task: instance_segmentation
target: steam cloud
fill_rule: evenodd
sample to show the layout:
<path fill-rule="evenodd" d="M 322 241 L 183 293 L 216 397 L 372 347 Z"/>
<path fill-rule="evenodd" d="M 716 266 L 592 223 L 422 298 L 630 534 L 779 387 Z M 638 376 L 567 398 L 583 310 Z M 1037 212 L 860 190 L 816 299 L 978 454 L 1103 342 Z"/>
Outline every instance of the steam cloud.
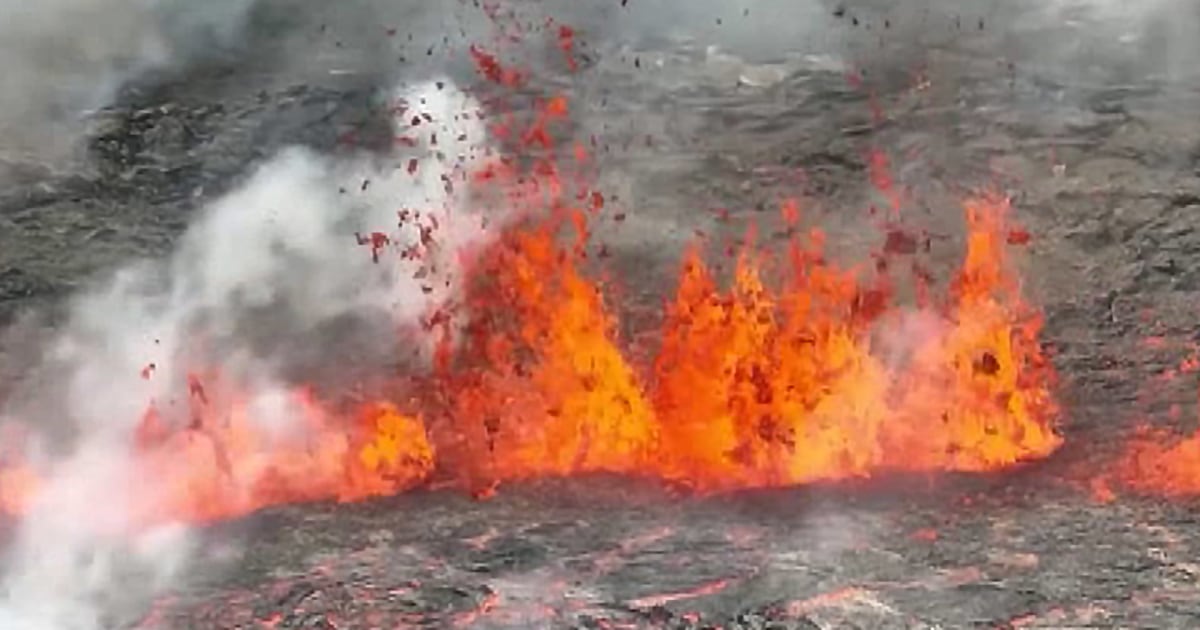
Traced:
<path fill-rule="evenodd" d="M 290 422 L 301 415 L 290 409 L 279 355 L 257 350 L 249 339 L 263 332 L 246 329 L 252 313 L 264 311 L 301 335 L 347 317 L 368 326 L 373 313 L 394 325 L 412 324 L 456 290 L 455 251 L 487 237 L 479 216 L 467 212 L 466 169 L 485 152 L 479 104 L 444 79 L 398 90 L 392 102 L 407 104 L 407 116 L 426 114 L 433 120 L 421 132 L 426 144 L 385 155 L 365 155 L 340 160 L 297 148 L 287 149 L 253 173 L 242 186 L 203 211 L 165 266 L 148 260 L 121 270 L 106 284 L 77 297 L 65 328 L 47 354 L 61 377 L 50 381 L 60 406 L 42 397 L 21 415 L 53 409 L 72 424 L 78 439 L 68 454 L 50 461 L 51 475 L 16 534 L 0 607 L 0 626 L 22 630 L 85 630 L 108 626 L 107 614 L 144 585 L 150 593 L 167 584 L 186 562 L 190 538 L 179 524 L 131 535 L 172 489 L 157 486 L 132 464 L 130 437 L 149 402 L 170 411 L 170 401 L 187 397 L 187 371 L 199 365 L 217 366 L 254 396 L 254 409 L 270 434 L 293 434 L 301 429 Z M 396 251 L 421 240 L 420 229 L 436 219 L 438 248 L 421 260 L 400 259 Z M 389 243 L 377 264 L 355 236 L 377 232 L 387 235 Z M 398 223 L 397 210 L 420 209 L 425 222 Z M 146 379 L 141 371 L 152 362 L 155 373 Z M 415 158 L 421 166 L 413 173 L 406 166 Z"/>

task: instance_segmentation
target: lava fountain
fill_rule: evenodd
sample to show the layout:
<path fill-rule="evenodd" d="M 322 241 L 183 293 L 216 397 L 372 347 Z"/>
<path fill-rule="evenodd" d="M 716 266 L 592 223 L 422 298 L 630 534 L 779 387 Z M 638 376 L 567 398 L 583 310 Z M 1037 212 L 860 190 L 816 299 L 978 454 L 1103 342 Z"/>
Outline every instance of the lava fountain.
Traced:
<path fill-rule="evenodd" d="M 873 476 L 890 471 L 991 471 L 1050 455 L 1063 441 L 1055 431 L 1054 370 L 1039 346 L 1040 314 L 1023 299 L 1010 250 L 1021 242 L 1006 199 L 983 195 L 965 202 L 965 255 L 956 276 L 940 297 L 928 286 L 917 306 L 904 305 L 891 293 L 884 269 L 871 278 L 826 261 L 822 232 L 800 230 L 798 204 L 782 204 L 792 236 L 782 252 L 745 239 L 730 279 L 709 268 L 699 242 L 684 253 L 672 299 L 665 300 L 657 356 L 645 366 L 631 360 L 603 286 L 587 272 L 588 218 L 603 211 L 598 192 L 575 193 L 560 180 L 560 162 L 586 158 L 579 147 L 569 158 L 550 157 L 528 165 L 501 159 L 477 163 L 471 185 L 480 189 L 500 182 L 504 194 L 488 196 L 498 215 L 520 217 L 484 248 L 460 252 L 469 271 L 460 295 L 428 318 L 423 335 L 441 338 L 439 358 L 430 370 L 389 376 L 405 396 L 380 394 L 352 405 L 320 398 L 306 385 L 278 394 L 276 402 L 302 430 L 275 436 L 254 419 L 261 402 L 222 376 L 222 366 L 195 366 L 187 381 L 185 421 L 165 420 L 152 403 L 125 438 L 134 469 L 162 491 L 137 522 L 231 518 L 274 504 L 326 500 L 352 501 L 400 492 L 431 480 L 450 480 L 482 493 L 507 480 L 602 471 L 660 478 L 708 492 Z M 0 510 L 19 516 L 36 498 L 45 471 L 14 440 L 6 440 L 0 472 Z M 554 127 L 570 115 L 565 98 L 542 100 L 532 130 L 511 136 L 548 150 Z M 367 238 L 377 265 L 414 256 L 412 244 Z M 476 53 L 488 62 L 483 73 L 506 85 L 519 78 L 495 70 L 493 58 Z M 906 337 L 900 354 L 883 350 L 879 339 Z M 436 223 L 421 232 L 421 244 L 436 240 Z M 924 321 L 918 336 L 906 325 Z"/>

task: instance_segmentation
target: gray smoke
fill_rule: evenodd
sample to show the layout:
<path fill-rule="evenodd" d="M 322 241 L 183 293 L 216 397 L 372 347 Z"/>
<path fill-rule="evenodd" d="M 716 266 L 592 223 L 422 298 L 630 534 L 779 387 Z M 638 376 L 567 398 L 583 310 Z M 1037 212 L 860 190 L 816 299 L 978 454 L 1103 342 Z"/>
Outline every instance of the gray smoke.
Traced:
<path fill-rule="evenodd" d="M 0 137 L 4 148 L 0 152 L 0 166 L 34 163 L 55 167 L 78 147 L 78 138 L 85 128 L 88 111 L 108 104 L 121 84 L 149 70 L 184 67 L 222 47 L 232 46 L 240 37 L 253 0 L 207 0 L 201 3 L 178 0 L 47 0 L 43 2 L 7 2 L 0 5 Z"/>
<path fill-rule="evenodd" d="M 997 26 L 1008 31 L 999 52 L 1030 70 L 1043 72 L 1063 82 L 1089 84 L 1108 83 L 1133 84 L 1150 80 L 1165 83 L 1192 82 L 1199 76 L 1192 61 L 1200 50 L 1196 41 L 1200 32 L 1200 6 L 1188 0 L 1148 0 L 1140 2 L 1122 2 L 1118 0 L 1059 0 L 1046 3 L 1016 3 L 1015 7 L 993 9 L 1001 20 Z"/>
<path fill-rule="evenodd" d="M 691 39 L 703 46 L 714 46 L 752 62 L 777 60 L 786 54 L 815 53 L 839 56 L 852 66 L 908 74 L 918 66 L 928 65 L 931 56 L 955 50 L 1016 63 L 1024 71 L 1048 74 L 1059 79 L 1130 82 L 1149 78 L 1172 81 L 1197 78 L 1194 61 L 1200 50 L 1200 6 L 1189 0 L 1148 0 L 1140 2 L 1113 0 L 925 0 L 905 2 L 886 0 L 775 0 L 719 2 L 715 0 L 684 2 L 676 0 L 630 0 L 624 10 L 582 16 L 609 38 L 631 41 Z"/>

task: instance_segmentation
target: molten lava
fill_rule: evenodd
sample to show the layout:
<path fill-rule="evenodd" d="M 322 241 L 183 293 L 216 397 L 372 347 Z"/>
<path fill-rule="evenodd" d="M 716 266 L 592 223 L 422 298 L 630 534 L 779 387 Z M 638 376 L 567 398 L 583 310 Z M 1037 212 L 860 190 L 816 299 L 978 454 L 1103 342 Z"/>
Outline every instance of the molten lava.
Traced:
<path fill-rule="evenodd" d="M 664 310 L 657 357 L 648 365 L 631 362 L 600 284 L 586 274 L 587 216 L 601 211 L 600 193 L 580 193 L 575 200 L 592 200 L 588 211 L 575 209 L 550 160 L 522 170 L 516 161 L 497 160 L 480 168 L 474 184 L 512 180 L 492 202 L 510 205 L 521 218 L 485 251 L 471 253 L 472 275 L 454 311 L 466 320 L 431 328 L 430 334 L 451 332 L 430 374 L 400 376 L 422 381 L 425 392 L 404 403 L 379 399 L 347 412 L 298 388 L 286 396 L 292 427 L 283 433 L 260 420 L 249 396 L 215 374 L 189 380 L 189 418 L 163 418 L 152 404 L 128 440 L 131 465 L 153 488 L 144 519 L 203 521 L 231 517 L 279 503 L 324 500 L 350 501 L 399 492 L 437 476 L 479 491 L 510 479 L 600 471 L 660 477 L 708 491 L 870 476 L 883 471 L 987 471 L 1046 456 L 1062 443 L 1055 430 L 1054 371 L 1039 349 L 1040 317 L 1023 299 L 1007 253 L 1022 231 L 1008 228 L 1008 201 L 985 196 L 966 203 L 966 257 L 945 299 L 904 306 L 892 295 L 886 276 L 869 279 L 826 262 L 820 232 L 793 237 L 783 255 L 747 239 L 730 280 L 708 268 L 699 242 L 685 252 L 676 291 Z M 19 515 L 35 500 L 45 475 L 10 441 L 0 455 L 0 511 Z M 563 98 L 544 101 L 531 134 L 509 134 L 551 151 L 550 127 L 568 113 Z M 484 55 L 484 74 L 502 84 L 514 80 Z M 798 208 L 787 203 L 784 218 L 797 234 Z M 385 265 L 392 243 L 382 243 L 370 253 Z"/>
<path fill-rule="evenodd" d="M 850 275 L 822 262 L 819 233 L 813 235 L 814 248 L 793 240 L 786 278 L 779 289 L 768 288 L 761 279 L 762 253 L 748 250 L 740 256 L 732 289 L 722 293 L 694 249 L 688 256 L 677 298 L 668 315 L 663 349 L 656 367 L 655 399 L 664 434 L 662 454 L 668 473 L 710 487 L 787 484 L 868 475 L 877 470 L 987 470 L 1050 454 L 1061 442 L 1050 423 L 1055 411 L 1049 389 L 1054 374 L 1036 342 L 1040 321 L 1020 299 L 1003 248 L 1006 201 L 991 199 L 968 203 L 968 252 L 948 305 L 935 315 L 938 326 L 916 342 L 908 357 L 889 366 L 872 350 L 872 333 L 890 334 L 891 310 L 864 306 L 880 299 L 882 289 L 865 289 Z"/>
<path fill-rule="evenodd" d="M 302 390 L 291 393 L 290 404 L 305 430 L 275 436 L 252 417 L 250 404 L 236 395 L 212 395 L 221 389 L 192 380 L 192 423 L 170 428 L 152 406 L 131 439 L 136 466 L 165 491 L 153 517 L 204 521 L 243 514 L 271 504 L 329 499 L 348 501 L 395 493 L 426 481 L 437 466 L 474 489 L 509 479 L 599 471 L 652 475 L 715 490 L 870 476 L 880 471 L 992 470 L 1050 454 L 1062 441 L 1054 431 L 1053 370 L 1039 350 L 1040 319 L 1021 299 L 1006 253 L 1006 201 L 984 197 L 967 203 L 967 256 L 944 305 L 907 310 L 888 304 L 886 290 L 867 287 L 853 275 L 823 261 L 820 232 L 792 240 L 778 282 L 764 280 L 769 253 L 748 243 L 741 253 L 728 290 L 705 264 L 698 244 L 686 252 L 676 292 L 664 315 L 661 349 L 652 366 L 632 366 L 622 349 L 600 287 L 579 269 L 586 236 L 582 212 L 556 212 L 557 219 L 514 228 L 478 260 L 465 303 L 470 318 L 452 360 L 432 377 L 440 403 L 403 412 L 387 402 L 369 403 L 344 418 Z M 37 474 L 11 455 L 0 477 L 0 509 L 20 513 L 36 488 Z M 932 321 L 900 357 L 883 357 L 872 345 L 882 335 L 909 335 L 895 323 L 910 316 Z M 580 230 L 576 240 L 564 245 L 560 235 L 565 224 Z M 1195 438 L 1176 449 L 1196 451 Z"/>
<path fill-rule="evenodd" d="M 291 392 L 289 408 L 304 428 L 292 434 L 274 435 L 252 413 L 247 402 L 236 397 L 226 401 L 194 401 L 192 423 L 183 429 L 167 430 L 152 407 L 140 424 L 135 451 L 136 467 L 150 480 L 159 496 L 149 502 L 157 513 L 144 515 L 150 520 L 177 519 L 208 521 L 244 514 L 268 505 L 335 498 L 344 501 L 394 494 L 419 482 L 433 469 L 433 452 L 422 423 L 385 403 L 362 405 L 352 422 L 338 418 L 303 391 Z"/>
<path fill-rule="evenodd" d="M 1124 489 L 1140 494 L 1174 497 L 1200 496 L 1200 430 L 1195 430 L 1189 435 L 1180 435 L 1168 429 L 1143 423 L 1136 431 L 1116 465 L 1092 481 L 1093 494 L 1097 500 L 1110 501 L 1116 497 L 1115 489 Z M 1176 383 L 1180 378 L 1200 373 L 1200 350 L 1193 346 L 1189 354 L 1175 366 L 1166 369 L 1150 383 L 1152 387 Z M 1146 346 L 1156 349 L 1169 347 L 1165 339 L 1152 337 L 1145 340 Z M 1172 405 L 1166 415 L 1171 421 L 1178 421 L 1182 413 L 1180 405 Z M 1162 393 L 1155 390 L 1154 397 Z"/>
<path fill-rule="evenodd" d="M 459 439 L 456 466 L 469 485 L 546 474 L 560 475 L 598 470 L 659 476 L 709 489 L 791 484 L 869 475 L 881 470 L 989 470 L 1048 455 L 1062 442 L 1051 426 L 1056 411 L 1050 392 L 1055 374 L 1037 344 L 1041 320 L 1019 297 L 1017 281 L 1005 256 L 1007 201 L 987 197 L 967 204 L 968 254 L 945 306 L 925 313 L 889 307 L 882 289 L 867 289 L 853 275 L 823 262 L 820 233 L 792 241 L 784 280 L 772 286 L 762 279 L 769 254 L 748 244 L 740 256 L 731 287 L 723 291 L 695 246 L 686 253 L 677 292 L 665 315 L 660 352 L 646 379 L 621 350 L 599 288 L 582 276 L 575 262 L 583 255 L 582 241 L 564 247 L 554 236 L 562 220 L 511 233 L 488 257 L 470 297 L 472 318 L 459 372 L 445 381 L 452 404 L 443 421 Z M 905 359 L 886 362 L 872 349 L 872 337 L 891 334 L 896 315 L 929 317 L 938 324 L 914 343 Z"/>
<path fill-rule="evenodd" d="M 1131 489 L 1143 493 L 1180 497 L 1200 495 L 1200 432 L 1173 441 L 1165 431 L 1152 431 L 1143 429 L 1131 445 L 1127 458 L 1120 467 L 1121 477 L 1120 481 Z"/>
<path fill-rule="evenodd" d="M 555 241 L 555 222 L 508 235 L 482 262 L 483 273 L 467 297 L 473 314 L 463 355 L 470 360 L 461 373 L 448 376 L 449 398 L 455 401 L 446 422 L 466 440 L 466 460 L 485 469 L 475 471 L 474 478 L 504 479 L 600 470 L 627 472 L 645 468 L 658 441 L 654 415 L 637 378 L 614 341 L 614 320 L 607 314 L 599 288 L 579 273 L 572 255 Z"/>

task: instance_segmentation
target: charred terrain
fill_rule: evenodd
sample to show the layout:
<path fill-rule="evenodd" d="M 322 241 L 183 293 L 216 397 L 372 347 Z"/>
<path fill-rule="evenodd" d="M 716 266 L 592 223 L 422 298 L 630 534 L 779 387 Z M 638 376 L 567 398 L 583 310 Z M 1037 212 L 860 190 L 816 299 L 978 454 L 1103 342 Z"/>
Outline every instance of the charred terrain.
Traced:
<path fill-rule="evenodd" d="M 702 231 L 720 261 L 726 241 L 741 239 L 752 224 L 766 248 L 784 245 L 783 200 L 797 197 L 804 223 L 824 230 L 829 257 L 852 266 L 884 248 L 895 268 L 919 263 L 939 286 L 949 284 L 965 248 L 962 202 L 982 188 L 1010 196 L 1019 230 L 1010 238 L 1024 293 L 1045 315 L 1040 337 L 1058 374 L 1056 428 L 1065 441 L 1050 457 L 980 472 L 877 474 L 873 478 L 707 494 L 656 479 L 602 472 L 502 483 L 483 501 L 437 473 L 408 493 L 361 502 L 288 504 L 203 526 L 193 562 L 166 595 L 105 603 L 96 627 L 131 628 L 622 628 L 1194 627 L 1200 616 L 1200 527 L 1185 462 L 1141 481 L 1122 477 L 1139 425 L 1163 428 L 1166 447 L 1195 431 L 1195 301 L 1200 291 L 1200 124 L 1200 83 L 1123 48 L 1086 39 L 1087 23 L 1033 21 L 1021 7 L 925 11 L 922 17 L 852 3 L 820 8 L 820 37 L 785 52 L 709 48 L 703 37 L 614 37 L 612 15 L 590 16 L 575 30 L 573 72 L 562 65 L 558 48 L 534 28 L 524 42 L 553 60 L 532 71 L 522 93 L 566 98 L 572 114 L 559 143 L 588 142 L 606 207 L 591 223 L 592 241 L 606 253 L 587 262 L 614 279 L 609 306 L 621 316 L 617 339 L 630 357 L 653 356 L 664 303 L 672 300 L 684 248 Z M 0 317 L 10 329 L 0 356 L 0 399 L 17 396 L 41 341 L 59 324 L 65 300 L 85 283 L 131 258 L 168 254 L 198 208 L 239 184 L 246 172 L 285 145 L 302 144 L 328 154 L 387 135 L 374 94 L 407 66 L 353 62 L 372 57 L 372 45 L 354 43 L 365 27 L 277 17 L 267 2 L 247 49 L 181 73 L 140 77 L 91 119 L 84 165 L 67 169 L 18 162 L 0 192 Z M 354 364 L 372 343 L 321 340 L 301 363 L 327 389 L 357 381 Z M 461 41 L 437 50 L 422 44 L 393 57 L 455 55 L 452 79 L 482 84 Z M 305 64 L 286 64 L 284 40 L 330 51 Z M 739 9 L 710 20 L 715 33 L 753 15 Z M 404 25 L 372 24 L 383 41 L 408 36 Z M 879 155 L 891 165 L 881 181 Z"/>

